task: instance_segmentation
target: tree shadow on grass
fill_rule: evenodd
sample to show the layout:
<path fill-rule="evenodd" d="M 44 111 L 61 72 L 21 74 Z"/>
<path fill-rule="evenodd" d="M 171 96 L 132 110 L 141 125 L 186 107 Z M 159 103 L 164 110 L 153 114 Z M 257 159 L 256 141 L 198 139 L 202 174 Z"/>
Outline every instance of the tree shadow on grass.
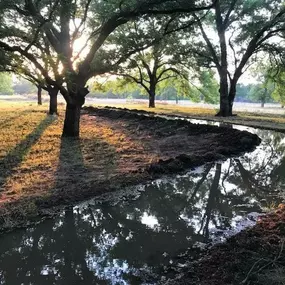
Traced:
<path fill-rule="evenodd" d="M 96 194 L 96 189 L 98 181 L 101 181 L 106 186 L 110 178 L 114 172 L 117 166 L 116 150 L 105 141 L 99 138 L 80 139 L 68 138 L 63 137 L 61 140 L 60 152 L 59 157 L 59 161 L 56 173 L 56 179 L 54 188 L 55 194 L 60 203 L 67 204 L 82 200 Z"/>
<path fill-rule="evenodd" d="M 77 184 L 81 178 L 88 170 L 84 164 L 84 160 L 81 145 L 80 139 L 62 137 L 61 140 L 59 159 L 59 162 L 56 174 L 56 182 L 55 189 L 66 192 L 75 184 Z"/>
<path fill-rule="evenodd" d="M 43 133 L 47 128 L 53 121 L 52 117 L 47 116 L 47 117 L 43 119 L 31 133 L 23 140 L 13 149 L 4 157 L 0 161 L 0 191 L 4 191 L 3 187 L 8 179 L 13 173 L 18 166 L 24 161 L 25 157 L 33 145 L 39 140 Z"/>

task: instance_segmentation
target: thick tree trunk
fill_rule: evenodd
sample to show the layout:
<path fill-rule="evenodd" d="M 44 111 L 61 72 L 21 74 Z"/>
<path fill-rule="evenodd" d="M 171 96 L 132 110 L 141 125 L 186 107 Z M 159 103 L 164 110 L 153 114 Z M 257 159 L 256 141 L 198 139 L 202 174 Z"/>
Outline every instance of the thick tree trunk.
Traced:
<path fill-rule="evenodd" d="M 70 91 L 69 90 L 70 94 L 65 94 L 65 98 L 67 102 L 66 108 L 64 125 L 63 130 L 62 136 L 65 137 L 79 137 L 80 120 L 80 116 L 81 108 L 84 105 L 85 101 L 85 97 L 89 92 L 88 88 L 82 87 L 78 87 L 81 85 L 77 85 L 77 89 L 76 92 Z"/>
<path fill-rule="evenodd" d="M 265 104 L 265 102 L 263 100 L 261 103 L 261 108 L 264 108 Z"/>
<path fill-rule="evenodd" d="M 222 116 L 224 117 L 229 116 L 231 115 L 230 111 L 229 94 L 228 87 L 227 76 L 228 75 L 224 76 L 219 75 L 221 76 L 220 83 L 220 90 L 219 88 L 220 96 L 220 109 L 216 116 Z"/>
<path fill-rule="evenodd" d="M 149 108 L 155 108 L 155 94 L 154 93 L 150 93 L 149 96 Z"/>
<path fill-rule="evenodd" d="M 54 88 L 51 88 L 49 91 L 50 100 L 49 105 L 49 115 L 55 115 L 53 114 L 57 115 L 58 114 L 57 107 L 57 103 L 58 89 Z"/>
<path fill-rule="evenodd" d="M 38 105 L 42 105 L 42 88 L 39 86 L 37 86 L 37 95 Z"/>
<path fill-rule="evenodd" d="M 81 106 L 81 104 L 67 104 L 66 108 L 64 126 L 62 136 L 65 137 L 79 137 L 80 116 Z"/>
<path fill-rule="evenodd" d="M 150 84 L 149 95 L 149 108 L 155 108 L 155 84 L 151 82 Z"/>

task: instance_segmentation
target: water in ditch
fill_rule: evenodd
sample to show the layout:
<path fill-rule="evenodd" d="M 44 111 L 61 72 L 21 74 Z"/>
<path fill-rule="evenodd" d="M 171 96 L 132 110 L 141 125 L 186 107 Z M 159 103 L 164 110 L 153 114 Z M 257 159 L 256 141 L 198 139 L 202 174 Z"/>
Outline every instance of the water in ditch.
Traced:
<path fill-rule="evenodd" d="M 27 229 L 18 230 L 0 237 L 0 284 L 13 285 L 28 284 L 40 285 L 49 284 L 155 284 L 163 274 L 163 269 L 172 265 L 183 266 L 181 260 L 186 250 L 188 257 L 197 255 L 201 247 L 212 242 L 218 242 L 246 227 L 254 224 L 259 214 L 271 209 L 283 201 L 283 192 L 285 188 L 285 135 L 277 132 L 240 127 L 255 133 L 262 138 L 262 143 L 254 152 L 224 161 L 211 163 L 180 176 L 158 180 L 146 185 L 142 185 L 117 193 L 106 195 L 65 210 L 56 218 Z"/>

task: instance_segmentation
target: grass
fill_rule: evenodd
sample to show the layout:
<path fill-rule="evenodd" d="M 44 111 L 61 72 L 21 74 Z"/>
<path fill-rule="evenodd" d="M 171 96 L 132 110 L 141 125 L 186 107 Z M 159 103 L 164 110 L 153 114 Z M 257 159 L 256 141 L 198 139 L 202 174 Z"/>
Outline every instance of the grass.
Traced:
<path fill-rule="evenodd" d="M 157 103 L 155 109 L 149 109 L 146 104 L 140 103 L 129 103 L 127 104 L 114 104 L 112 105 L 108 104 L 110 106 L 121 108 L 135 109 L 140 110 L 149 111 L 160 114 L 178 115 L 183 116 L 188 116 L 195 117 L 203 119 L 209 119 L 217 121 L 231 122 L 235 122 L 246 125 L 251 123 L 253 124 L 263 122 L 278 124 L 285 124 L 285 110 L 284 115 L 266 114 L 260 113 L 240 112 L 236 112 L 238 116 L 229 118 L 219 118 L 215 117 L 217 110 L 209 108 L 197 107 L 193 107 L 181 106 L 173 104 L 165 104 Z M 104 106 L 107 104 L 99 104 L 94 104 L 94 106 Z"/>
<path fill-rule="evenodd" d="M 0 146 L 0 210 L 9 211 L 7 204 L 14 202 L 21 201 L 21 208 L 15 206 L 18 212 L 13 214 L 22 216 L 23 212 L 32 212 L 35 208 L 34 202 L 40 199 L 47 198 L 55 194 L 66 193 L 67 189 L 71 193 L 77 189 L 79 185 L 82 187 L 90 182 L 90 173 L 97 172 L 96 181 L 103 179 L 109 178 L 112 173 L 113 169 L 117 167 L 117 149 L 113 146 L 123 139 L 123 135 L 119 133 L 115 133 L 107 126 L 100 125 L 100 133 L 90 123 L 82 124 L 81 135 L 81 140 L 61 139 L 62 126 L 63 122 L 63 110 L 58 118 L 46 116 L 46 106 L 40 107 L 29 106 L 29 104 L 16 104 L 1 104 L 0 109 L 0 135 L 1 139 Z"/>
<path fill-rule="evenodd" d="M 134 130 L 133 126 L 126 127 L 122 122 L 108 122 L 103 119 L 82 117 L 80 140 L 61 139 L 64 112 L 63 105 L 59 106 L 60 117 L 50 117 L 46 116 L 47 105 L 39 106 L 29 103 L 0 101 L 0 224 L 11 224 L 15 218 L 37 213 L 39 206 L 47 204 L 47 209 L 54 199 L 62 199 L 63 204 L 72 197 L 79 200 L 82 192 L 93 187 L 93 195 L 97 191 L 96 186 L 106 182 L 111 184 L 114 177 L 119 177 L 123 181 L 125 175 L 142 166 L 148 165 L 160 159 L 161 155 L 154 150 L 150 151 L 149 146 L 144 140 L 148 140 L 140 130 Z M 150 110 L 159 113 L 207 118 L 214 118 L 215 111 L 203 108 L 193 108 L 170 105 L 158 104 L 157 108 Z M 255 120 L 261 119 L 284 124 L 285 120 L 282 116 L 271 117 L 258 115 L 241 114 L 241 120 L 249 118 Z M 128 104 L 115 107 L 123 107 L 132 109 L 149 110 L 144 104 Z"/>
<path fill-rule="evenodd" d="M 40 208 L 44 207 L 48 208 L 54 204 L 60 204 L 56 200 L 62 203 L 66 203 L 70 200 L 75 201 L 81 199 L 81 195 L 85 195 L 92 188 L 92 194 L 96 196 L 96 191 L 100 189 L 100 185 L 112 183 L 112 177 L 120 177 L 124 180 L 125 171 L 131 172 L 136 165 L 132 162 L 138 160 L 146 162 L 157 160 L 156 155 L 152 153 L 142 153 L 146 146 L 121 125 L 101 119 L 82 116 L 80 139 L 61 139 L 64 114 L 63 106 L 59 108 L 59 117 L 46 116 L 47 105 L 40 107 L 26 103 L 11 103 L 1 102 L 0 109 L 0 223 L 6 227 L 12 227 L 14 222 L 26 216 L 36 216 Z M 127 161 L 131 161 L 128 165 Z"/>

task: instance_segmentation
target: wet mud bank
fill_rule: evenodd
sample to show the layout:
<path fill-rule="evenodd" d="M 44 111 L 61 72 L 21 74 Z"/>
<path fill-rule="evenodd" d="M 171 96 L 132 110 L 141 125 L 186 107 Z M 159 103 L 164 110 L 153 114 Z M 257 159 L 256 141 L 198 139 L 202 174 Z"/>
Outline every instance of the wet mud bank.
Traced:
<path fill-rule="evenodd" d="M 192 262 L 190 257 L 184 259 L 185 267 L 176 270 L 175 274 L 171 273 L 177 277 L 168 280 L 164 280 L 159 284 L 176 285 L 180 285 L 184 284 L 193 285 L 251 285 L 260 285 L 283 284 L 285 276 L 284 270 L 285 262 L 284 241 L 285 243 L 285 210 L 284 205 L 279 205 L 277 210 L 259 218 L 259 220 L 254 227 L 245 230 L 230 238 L 224 243 L 216 245 L 207 250 L 199 260 Z"/>
<path fill-rule="evenodd" d="M 54 175 L 57 179 L 54 188 L 43 189 L 43 186 L 34 185 L 36 194 L 26 195 L 14 201 L 12 200 L 2 204 L 0 210 L 0 231 L 4 232 L 18 227 L 22 227 L 39 221 L 40 217 L 52 217 L 60 211 L 63 207 L 75 205 L 79 202 L 105 193 L 121 190 L 129 186 L 141 184 L 166 175 L 174 175 L 206 163 L 224 159 L 231 156 L 237 156 L 245 152 L 252 151 L 260 142 L 260 138 L 256 135 L 243 131 L 236 130 L 228 127 L 220 127 L 192 124 L 184 120 L 168 120 L 164 118 L 147 116 L 124 110 L 115 110 L 107 108 L 101 108 L 85 107 L 83 111 L 81 124 L 89 127 L 90 131 L 94 132 L 97 140 L 95 144 L 89 140 L 78 141 L 78 149 L 84 149 L 83 157 L 75 153 L 80 160 L 75 161 L 69 149 L 61 149 L 62 163 Z M 61 142 L 66 144 L 70 147 L 70 142 Z"/>

